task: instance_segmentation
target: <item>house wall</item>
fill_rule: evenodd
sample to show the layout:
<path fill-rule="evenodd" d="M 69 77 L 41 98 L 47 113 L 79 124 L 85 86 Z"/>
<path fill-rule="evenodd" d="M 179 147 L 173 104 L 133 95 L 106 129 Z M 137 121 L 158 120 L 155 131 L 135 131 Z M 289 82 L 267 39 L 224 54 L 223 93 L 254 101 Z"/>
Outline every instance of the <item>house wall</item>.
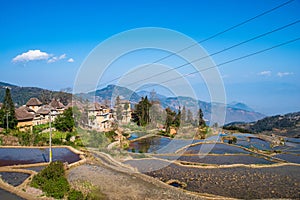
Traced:
<path fill-rule="evenodd" d="M 40 106 L 28 106 L 28 107 L 36 112 L 42 107 Z"/>
<path fill-rule="evenodd" d="M 33 120 L 29 120 L 31 121 L 19 121 L 17 125 L 17 129 L 18 127 L 20 131 L 25 131 L 32 128 L 33 124 Z"/>

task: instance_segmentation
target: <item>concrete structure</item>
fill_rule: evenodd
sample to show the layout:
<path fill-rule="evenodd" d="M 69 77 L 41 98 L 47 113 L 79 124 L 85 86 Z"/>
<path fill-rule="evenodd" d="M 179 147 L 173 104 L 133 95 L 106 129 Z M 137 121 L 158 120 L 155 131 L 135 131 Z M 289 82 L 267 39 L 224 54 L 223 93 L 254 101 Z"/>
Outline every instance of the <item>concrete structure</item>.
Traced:
<path fill-rule="evenodd" d="M 108 131 L 111 127 L 113 119 L 109 108 L 96 102 L 89 106 L 88 113 L 88 124 L 90 128 L 100 131 Z"/>

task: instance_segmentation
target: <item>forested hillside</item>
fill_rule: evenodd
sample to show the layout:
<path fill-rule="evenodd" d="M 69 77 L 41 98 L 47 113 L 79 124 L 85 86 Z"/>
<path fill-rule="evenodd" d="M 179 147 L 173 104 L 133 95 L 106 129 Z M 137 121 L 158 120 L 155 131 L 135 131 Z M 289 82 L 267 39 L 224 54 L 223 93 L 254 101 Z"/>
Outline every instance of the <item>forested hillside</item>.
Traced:
<path fill-rule="evenodd" d="M 41 102 L 45 104 L 50 102 L 52 98 L 60 99 L 61 102 L 65 105 L 66 105 L 71 101 L 72 97 L 73 96 L 69 93 L 64 92 L 60 91 L 52 91 L 40 88 L 34 87 L 21 87 L 14 85 L 1 82 L 0 83 L 0 102 L 2 102 L 5 94 L 5 88 L 8 87 L 11 89 L 11 94 L 14 104 L 15 102 L 16 107 L 18 107 L 25 104 L 30 98 L 35 97 L 42 101 Z"/>
<path fill-rule="evenodd" d="M 291 113 L 284 115 L 279 115 L 268 117 L 266 117 L 254 123 L 232 123 L 225 126 L 223 127 L 226 129 L 233 130 L 237 130 L 243 132 L 259 133 L 270 134 L 275 134 L 284 136 L 295 137 L 300 137 L 300 112 L 294 112 L 296 113 Z"/>

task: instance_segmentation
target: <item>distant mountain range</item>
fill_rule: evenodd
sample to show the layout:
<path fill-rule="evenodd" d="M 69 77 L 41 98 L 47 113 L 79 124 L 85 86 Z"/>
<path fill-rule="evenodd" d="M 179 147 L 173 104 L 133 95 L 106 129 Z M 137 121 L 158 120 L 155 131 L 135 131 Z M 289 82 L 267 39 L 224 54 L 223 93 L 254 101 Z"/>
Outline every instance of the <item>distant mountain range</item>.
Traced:
<path fill-rule="evenodd" d="M 167 97 L 161 94 L 155 94 L 155 98 L 151 93 L 147 91 L 143 91 L 135 92 L 125 87 L 118 86 L 114 85 L 109 85 L 106 87 L 92 92 L 81 94 L 76 94 L 76 96 L 79 96 L 84 99 L 88 99 L 90 101 L 94 101 L 103 102 L 106 100 L 114 100 L 118 95 L 123 99 L 130 100 L 134 104 L 139 102 L 142 96 L 148 96 L 149 99 L 154 98 L 160 102 L 163 108 L 169 107 L 174 110 L 178 110 L 179 106 L 183 107 L 184 105 L 188 110 L 189 108 L 196 117 L 197 109 L 199 107 L 201 108 L 204 114 L 204 118 L 209 120 L 211 116 L 211 109 L 213 104 L 206 102 L 194 99 L 190 97 Z M 14 85 L 2 82 L 0 82 L 0 102 L 2 102 L 5 92 L 5 87 L 10 87 L 11 89 L 12 98 L 15 103 L 17 107 L 25 104 L 30 98 L 35 97 L 40 99 L 43 103 L 47 103 L 53 98 L 59 98 L 62 103 L 66 104 L 71 101 L 72 95 L 68 93 L 60 91 L 52 91 L 40 88 L 34 87 L 21 87 Z M 265 117 L 265 115 L 255 111 L 244 104 L 239 102 L 236 102 L 226 105 L 226 116 L 225 123 L 236 122 L 236 121 L 243 122 L 251 122 L 256 121 Z M 225 105 L 217 104 L 217 106 L 223 106 Z"/>
<path fill-rule="evenodd" d="M 156 94 L 146 91 L 141 91 L 135 92 L 125 87 L 118 86 L 114 85 L 108 85 L 107 87 L 82 95 L 91 100 L 95 99 L 95 100 L 100 102 L 106 100 L 114 100 L 118 95 L 123 99 L 130 100 L 134 104 L 139 102 L 141 98 L 147 96 L 149 100 L 158 100 L 163 108 L 169 107 L 174 110 L 178 110 L 179 106 L 182 108 L 184 106 L 192 111 L 195 117 L 198 110 L 196 109 L 199 107 L 201 108 L 204 114 L 204 118 L 209 120 L 211 116 L 212 103 L 196 100 L 190 97 L 185 97 L 181 96 L 177 97 L 167 97 L 161 94 L 156 93 Z M 265 115 L 255 111 L 246 105 L 238 102 L 225 105 L 226 109 L 226 116 L 225 123 L 235 122 L 236 121 L 251 122 L 256 121 L 265 117 Z M 220 104 L 214 103 L 214 105 L 219 106 L 224 106 Z"/>
<path fill-rule="evenodd" d="M 236 122 L 228 124 L 224 127 L 225 129 L 236 130 L 244 132 L 258 133 L 269 134 L 267 135 L 273 134 L 290 137 L 300 137 L 300 112 L 294 112 L 296 113 L 291 113 L 283 115 L 278 115 L 274 116 L 266 117 L 256 122 L 249 123 L 241 122 Z"/>

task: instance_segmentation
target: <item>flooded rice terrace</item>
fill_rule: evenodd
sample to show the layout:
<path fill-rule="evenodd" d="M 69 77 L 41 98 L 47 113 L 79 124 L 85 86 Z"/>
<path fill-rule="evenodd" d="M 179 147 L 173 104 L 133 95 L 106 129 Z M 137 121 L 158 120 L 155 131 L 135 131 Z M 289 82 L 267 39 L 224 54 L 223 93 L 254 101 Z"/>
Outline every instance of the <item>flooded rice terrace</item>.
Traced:
<path fill-rule="evenodd" d="M 19 165 L 41 163 L 45 163 L 49 162 L 49 147 L 34 148 L 20 147 L 19 148 L 15 147 L 12 148 L 8 147 L 0 147 L 0 167 L 11 166 L 17 167 Z M 30 176 L 29 172 L 25 173 L 27 171 L 23 172 L 5 171 L 5 168 L 4 171 L 0 171 L 0 178 L 5 182 L 12 186 L 16 187 L 22 184 L 25 180 L 29 178 Z M 52 149 L 53 161 L 60 161 L 65 162 L 72 163 L 76 162 L 80 160 L 80 156 L 67 148 L 61 147 L 53 147 Z M 3 189 L 0 189 L 0 199 L 16 200 L 23 199 L 18 196 L 7 191 Z M 22 166 L 22 169 L 29 170 L 37 172 L 41 171 L 45 166 L 29 166 L 31 167 Z"/>
<path fill-rule="evenodd" d="M 199 161 L 210 164 L 220 164 L 225 163 L 226 159 L 228 159 L 228 163 L 235 164 L 239 163 L 246 164 L 270 164 L 277 161 L 297 163 L 300 164 L 300 143 L 298 138 L 285 138 L 285 142 L 284 145 L 272 147 L 271 143 L 252 134 L 233 134 L 237 139 L 236 143 L 231 144 L 226 140 L 222 143 L 220 138 L 222 136 L 213 136 L 203 140 L 193 140 L 175 139 L 159 136 L 154 136 L 138 139 L 140 137 L 145 135 L 141 133 L 135 133 L 131 139 L 133 140 L 130 144 L 128 151 L 135 153 L 146 153 L 147 155 L 174 154 L 172 160 L 177 160 L 174 158 L 179 158 L 186 161 L 187 159 L 187 154 L 193 160 L 200 155 L 207 155 L 210 157 L 206 158 L 198 159 Z M 217 159 L 216 157 L 214 162 L 213 157 L 218 155 L 216 154 L 220 154 Z M 227 156 L 222 158 L 222 154 Z M 219 135 L 226 136 L 223 133 Z M 181 155 L 185 155 L 185 157 L 181 157 Z M 229 153 L 232 156 L 228 156 Z"/>
<path fill-rule="evenodd" d="M 49 148 L 44 147 L 42 148 L 0 148 L 0 166 L 6 166 L 23 164 L 27 164 L 40 163 L 49 162 Z M 59 161 L 71 163 L 75 162 L 80 160 L 80 159 L 79 155 L 74 153 L 70 150 L 67 148 L 52 148 L 53 160 L 54 161 Z"/>
<path fill-rule="evenodd" d="M 202 193 L 208 193 L 227 197 L 242 198 L 300 198 L 300 165 L 300 140 L 297 138 L 285 138 L 284 145 L 278 146 L 272 146 L 271 142 L 263 139 L 256 135 L 239 133 L 230 135 L 236 137 L 237 141 L 233 144 L 226 140 L 222 140 L 220 136 L 227 136 L 225 135 L 213 136 L 204 140 L 190 140 L 172 139 L 164 137 L 155 136 L 137 139 L 142 136 L 137 135 L 133 138 L 128 151 L 135 154 L 143 154 L 142 158 L 125 160 L 123 163 L 131 166 L 135 168 L 139 171 L 176 187 L 183 187 L 187 190 Z M 183 183 L 178 186 L 172 183 Z"/>

